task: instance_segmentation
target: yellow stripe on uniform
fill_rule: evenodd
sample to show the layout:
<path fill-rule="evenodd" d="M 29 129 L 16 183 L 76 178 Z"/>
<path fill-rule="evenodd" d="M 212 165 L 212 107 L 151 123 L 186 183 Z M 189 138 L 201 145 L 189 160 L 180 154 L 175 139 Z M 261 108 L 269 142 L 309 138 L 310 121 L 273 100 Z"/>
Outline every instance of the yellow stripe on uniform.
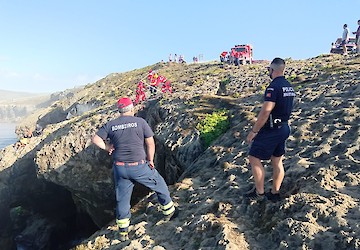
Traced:
<path fill-rule="evenodd" d="M 170 208 L 174 205 L 172 201 L 170 201 L 167 205 L 163 205 L 162 208 L 164 210 L 166 210 Z"/>
<path fill-rule="evenodd" d="M 167 204 L 163 206 L 162 205 L 163 214 L 166 215 L 164 216 L 169 215 L 175 211 L 175 208 L 173 203 L 172 201 Z"/>
<path fill-rule="evenodd" d="M 119 228 L 125 228 L 129 227 L 130 223 L 130 219 L 128 218 L 124 218 L 126 219 L 116 220 L 116 222 Z"/>
<path fill-rule="evenodd" d="M 168 215 L 175 211 L 175 207 L 174 206 L 172 207 L 171 208 L 167 210 L 163 210 L 163 214 L 166 215 Z"/>

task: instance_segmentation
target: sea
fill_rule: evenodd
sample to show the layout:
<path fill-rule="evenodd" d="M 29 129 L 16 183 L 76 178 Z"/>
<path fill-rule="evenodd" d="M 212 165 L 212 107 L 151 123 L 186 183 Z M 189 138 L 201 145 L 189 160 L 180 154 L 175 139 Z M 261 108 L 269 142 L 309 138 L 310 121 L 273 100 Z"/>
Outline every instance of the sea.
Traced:
<path fill-rule="evenodd" d="M 15 130 L 16 124 L 14 123 L 0 123 L 0 149 L 2 149 L 9 145 L 10 145 L 16 142 L 17 140 L 16 133 L 15 135 Z"/>

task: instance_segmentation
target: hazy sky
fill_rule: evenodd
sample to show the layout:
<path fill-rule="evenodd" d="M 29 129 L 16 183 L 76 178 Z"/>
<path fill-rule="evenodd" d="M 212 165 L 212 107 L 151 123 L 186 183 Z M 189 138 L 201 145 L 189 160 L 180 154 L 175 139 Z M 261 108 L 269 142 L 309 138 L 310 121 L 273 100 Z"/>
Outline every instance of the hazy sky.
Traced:
<path fill-rule="evenodd" d="M 0 0 L 0 89 L 31 92 L 54 92 L 93 82 L 113 72 L 123 72 L 153 64 L 162 60 L 167 60 L 170 53 L 183 54 L 188 62 L 192 61 L 192 57 L 202 54 L 204 60 L 218 60 L 219 54 L 224 50 L 229 50 L 234 44 L 251 43 L 254 47 L 254 59 L 271 59 L 277 56 L 285 58 L 304 59 L 317 56 L 330 51 L 330 44 L 342 35 L 343 24 L 347 23 L 351 33 L 357 29 L 357 21 L 360 17 L 360 0 L 337 1 L 333 0 L 306 0 L 298 1 L 284 0 L 220 1 L 184 0 L 180 1 L 92 0 L 33 0 L 29 1 L 9 0 Z"/>

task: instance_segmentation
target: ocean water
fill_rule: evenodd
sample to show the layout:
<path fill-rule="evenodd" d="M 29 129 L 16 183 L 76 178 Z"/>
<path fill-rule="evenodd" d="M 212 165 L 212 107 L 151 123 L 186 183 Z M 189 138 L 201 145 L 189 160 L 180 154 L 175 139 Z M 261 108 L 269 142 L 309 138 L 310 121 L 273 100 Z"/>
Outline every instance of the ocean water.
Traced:
<path fill-rule="evenodd" d="M 16 142 L 17 140 L 16 133 L 15 135 L 15 130 L 16 124 L 12 123 L 0 123 L 0 149 L 4 149 L 3 148 Z"/>

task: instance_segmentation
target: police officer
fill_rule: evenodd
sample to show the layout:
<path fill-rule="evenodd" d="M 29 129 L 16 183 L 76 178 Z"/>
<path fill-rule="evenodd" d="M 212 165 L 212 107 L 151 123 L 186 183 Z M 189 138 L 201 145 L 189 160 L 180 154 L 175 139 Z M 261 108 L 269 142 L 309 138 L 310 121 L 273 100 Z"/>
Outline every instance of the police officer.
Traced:
<path fill-rule="evenodd" d="M 140 183 L 156 192 L 161 208 L 166 220 L 170 220 L 175 215 L 175 207 L 173 203 L 167 186 L 163 178 L 154 167 L 154 161 L 155 145 L 153 137 L 154 134 L 150 127 L 144 119 L 134 116 L 134 107 L 130 98 L 125 97 L 118 100 L 117 104 L 120 115 L 118 118 L 110 121 L 100 128 L 92 139 L 92 142 L 100 148 L 109 152 L 113 158 L 113 168 L 115 184 L 117 205 L 116 208 L 116 220 L 120 233 L 120 240 L 124 241 L 128 240 L 128 230 L 131 215 L 130 210 L 130 201 L 134 185 L 134 181 Z M 105 143 L 107 139 L 110 139 L 110 144 Z M 144 146 L 144 141 L 146 145 L 146 152 Z"/>
<path fill-rule="evenodd" d="M 249 159 L 255 183 L 255 189 L 251 192 L 244 195 L 245 198 L 252 200 L 261 200 L 264 198 L 264 185 L 265 171 L 263 166 L 261 160 L 267 160 L 271 159 L 271 163 L 273 168 L 273 178 L 272 189 L 265 194 L 268 200 L 275 202 L 280 199 L 279 191 L 284 177 L 283 156 L 285 152 L 285 142 L 290 134 L 290 129 L 288 122 L 293 106 L 293 102 L 295 95 L 294 89 L 284 76 L 285 62 L 282 58 L 274 58 L 268 68 L 270 77 L 272 81 L 265 91 L 263 105 L 255 123 L 252 128 L 247 137 L 247 142 L 252 143 L 249 152 Z"/>

